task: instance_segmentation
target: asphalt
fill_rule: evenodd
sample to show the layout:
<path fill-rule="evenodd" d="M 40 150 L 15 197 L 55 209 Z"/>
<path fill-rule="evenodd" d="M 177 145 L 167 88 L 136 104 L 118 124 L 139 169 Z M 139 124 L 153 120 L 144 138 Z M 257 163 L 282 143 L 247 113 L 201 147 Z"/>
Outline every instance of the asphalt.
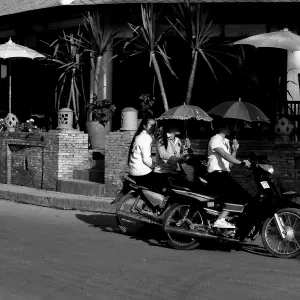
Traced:
<path fill-rule="evenodd" d="M 181 251 L 168 248 L 164 240 L 164 236 L 151 226 L 139 234 L 126 236 L 120 233 L 117 228 L 114 215 L 110 214 L 60 210 L 0 200 L 0 300 L 147 300 L 151 299 L 162 300 L 298 300 L 300 291 L 300 276 L 299 259 L 284 260 L 271 257 L 261 246 L 260 241 L 244 247 L 239 251 L 233 250 L 229 252 L 224 246 L 203 240 L 200 247 L 192 251 Z"/>
<path fill-rule="evenodd" d="M 115 206 L 110 203 L 115 199 L 108 197 L 95 197 L 73 194 L 61 193 L 59 192 L 42 190 L 33 188 L 15 185 L 7 184 L 0 184 L 0 199 L 29 204 L 60 209 L 71 210 L 75 210 L 95 212 L 114 213 L 115 211 Z"/>

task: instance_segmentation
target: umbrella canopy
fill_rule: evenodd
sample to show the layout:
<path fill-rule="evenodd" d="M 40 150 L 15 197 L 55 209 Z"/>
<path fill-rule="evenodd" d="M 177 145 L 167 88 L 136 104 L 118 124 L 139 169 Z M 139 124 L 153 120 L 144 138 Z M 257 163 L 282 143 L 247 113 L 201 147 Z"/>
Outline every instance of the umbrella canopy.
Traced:
<path fill-rule="evenodd" d="M 24 46 L 16 44 L 10 39 L 9 40 L 9 41 L 4 44 L 0 44 L 0 57 L 4 59 L 11 58 L 27 58 L 31 59 L 40 58 L 44 58 L 45 56 L 39 53 L 34 50 Z"/>
<path fill-rule="evenodd" d="M 158 118 L 155 120 L 171 120 L 169 119 L 178 120 L 186 120 L 193 119 L 206 121 L 211 122 L 212 118 L 203 110 L 200 107 L 191 105 L 182 105 L 180 106 L 174 107 L 170 109 L 164 113 Z"/>
<path fill-rule="evenodd" d="M 267 47 L 283 49 L 290 51 L 300 51 L 300 36 L 295 34 L 291 32 L 287 29 L 282 29 L 284 30 L 274 32 L 266 33 L 261 34 L 252 36 L 235 42 L 234 41 L 233 45 L 251 45 L 257 47 L 255 48 L 262 47 Z"/>
<path fill-rule="evenodd" d="M 31 59 L 40 58 L 45 58 L 45 56 L 39 53 L 34 50 L 24 46 L 16 44 L 10 39 L 9 40 L 9 41 L 4 44 L 0 44 L 0 58 L 6 59 L 11 58 L 27 58 Z M 11 64 L 9 67 L 9 113 L 11 113 L 11 73 L 10 75 Z"/>
<path fill-rule="evenodd" d="M 214 115 L 221 116 L 219 117 L 227 118 L 238 119 L 250 122 L 256 121 L 259 122 L 269 122 L 269 120 L 265 114 L 257 107 L 247 102 L 243 102 L 240 100 L 238 101 L 227 101 L 222 103 L 211 109 L 208 113 Z"/>

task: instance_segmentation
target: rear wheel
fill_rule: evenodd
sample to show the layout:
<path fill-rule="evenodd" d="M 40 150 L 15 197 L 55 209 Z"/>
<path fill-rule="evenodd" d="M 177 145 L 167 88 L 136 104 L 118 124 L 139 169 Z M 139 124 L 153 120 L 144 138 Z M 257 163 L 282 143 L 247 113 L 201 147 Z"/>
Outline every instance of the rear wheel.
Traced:
<path fill-rule="evenodd" d="M 204 224 L 200 209 L 195 206 L 186 205 L 178 204 L 174 204 L 164 218 L 163 227 L 167 226 L 171 226 L 178 227 L 186 229 L 190 229 L 188 223 L 200 225 L 204 225 Z M 168 238 L 168 244 L 172 247 L 176 249 L 183 250 L 191 250 L 196 248 L 201 244 L 193 238 L 173 233 L 166 233 Z M 184 222 L 184 219 L 189 220 Z"/>
<path fill-rule="evenodd" d="M 127 213 L 134 214 L 134 213 L 130 211 L 138 197 L 130 193 L 124 196 L 123 197 L 123 198 L 118 201 L 116 209 L 116 216 L 117 224 L 121 232 L 125 234 L 134 233 L 140 231 L 144 227 L 143 223 L 136 221 L 128 220 L 121 216 L 123 212 Z"/>
<path fill-rule="evenodd" d="M 281 258 L 292 258 L 298 256 L 300 253 L 300 210 L 291 208 L 285 208 L 287 209 L 282 209 L 277 212 L 278 216 L 282 221 L 283 228 L 286 232 L 286 237 L 282 238 L 277 227 L 276 222 L 274 216 L 266 220 L 263 225 L 261 236 L 264 247 L 270 252 L 273 256 Z"/>

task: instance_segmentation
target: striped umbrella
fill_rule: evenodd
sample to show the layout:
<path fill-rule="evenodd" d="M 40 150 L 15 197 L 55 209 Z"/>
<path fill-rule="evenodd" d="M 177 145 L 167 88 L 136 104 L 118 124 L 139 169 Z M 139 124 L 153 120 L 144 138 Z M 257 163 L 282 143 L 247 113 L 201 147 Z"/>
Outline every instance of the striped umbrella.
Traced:
<path fill-rule="evenodd" d="M 269 118 L 257 107 L 247 102 L 244 102 L 239 99 L 239 101 L 227 101 L 222 103 L 211 109 L 208 113 L 208 114 L 215 115 L 225 118 L 233 119 L 237 119 L 246 121 L 251 122 L 255 121 L 260 122 L 269 122 Z"/>

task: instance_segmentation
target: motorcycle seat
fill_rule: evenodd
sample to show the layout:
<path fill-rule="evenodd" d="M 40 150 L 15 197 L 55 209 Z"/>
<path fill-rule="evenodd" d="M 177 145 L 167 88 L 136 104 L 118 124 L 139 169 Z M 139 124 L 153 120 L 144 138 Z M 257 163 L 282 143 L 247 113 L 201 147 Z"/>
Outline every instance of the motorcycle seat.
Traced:
<path fill-rule="evenodd" d="M 147 190 L 149 190 L 149 188 L 144 186 L 138 185 L 132 176 L 128 174 L 126 174 L 125 177 L 130 183 L 131 186 L 136 189 Z"/>

